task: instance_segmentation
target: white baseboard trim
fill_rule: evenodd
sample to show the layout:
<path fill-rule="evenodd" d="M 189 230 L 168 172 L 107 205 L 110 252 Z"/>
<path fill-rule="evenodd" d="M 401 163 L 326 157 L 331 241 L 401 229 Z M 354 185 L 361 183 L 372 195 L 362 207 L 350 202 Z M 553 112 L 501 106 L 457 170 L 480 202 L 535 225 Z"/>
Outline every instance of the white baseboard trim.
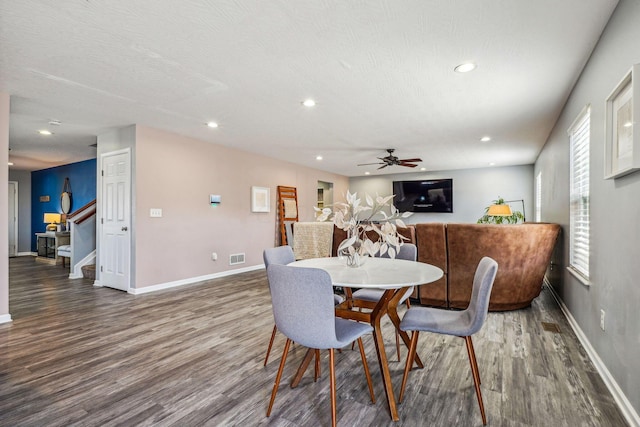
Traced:
<path fill-rule="evenodd" d="M 100 282 L 100 281 L 96 279 L 93 284 L 94 287 L 103 287 L 103 286 Z"/>
<path fill-rule="evenodd" d="M 138 295 L 163 290 L 214 279 L 228 276 L 261 269 L 265 268 L 264 264 L 259 264 L 261 265 L 252 266 L 239 269 L 229 270 L 217 273 L 195 277 L 169 282 L 148 286 L 141 288 L 130 288 L 127 293 Z"/>
<path fill-rule="evenodd" d="M 18 252 L 16 255 L 17 257 L 26 256 L 37 256 L 37 252 Z"/>
<path fill-rule="evenodd" d="M 86 256 L 81 260 L 75 264 L 70 272 L 69 277 L 71 279 L 79 278 L 83 278 L 82 269 L 81 271 L 82 266 L 91 264 L 95 264 L 96 254 L 96 250 L 94 250 Z"/>
<path fill-rule="evenodd" d="M 0 324 L 5 323 L 7 323 L 12 321 L 11 315 L 10 314 L 6 314 L 4 315 L 0 315 Z"/>
<path fill-rule="evenodd" d="M 557 301 L 562 311 L 583 347 L 605 383 L 607 387 L 612 394 L 617 404 L 623 415 L 631 427 L 640 427 L 640 417 L 635 409 L 631 404 L 595 350 L 571 313 L 554 289 L 545 278 L 545 283 L 556 301 Z"/>

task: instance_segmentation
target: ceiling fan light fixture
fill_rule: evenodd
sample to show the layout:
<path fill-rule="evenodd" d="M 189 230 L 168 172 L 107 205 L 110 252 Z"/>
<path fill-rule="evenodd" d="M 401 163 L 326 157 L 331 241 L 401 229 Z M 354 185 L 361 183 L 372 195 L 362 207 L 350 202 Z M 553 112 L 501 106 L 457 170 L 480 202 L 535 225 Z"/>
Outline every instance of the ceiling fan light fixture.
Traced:
<path fill-rule="evenodd" d="M 454 71 L 460 73 L 466 73 L 472 71 L 477 67 L 475 63 L 469 62 L 465 63 L 463 63 L 459 65 L 454 68 Z"/>

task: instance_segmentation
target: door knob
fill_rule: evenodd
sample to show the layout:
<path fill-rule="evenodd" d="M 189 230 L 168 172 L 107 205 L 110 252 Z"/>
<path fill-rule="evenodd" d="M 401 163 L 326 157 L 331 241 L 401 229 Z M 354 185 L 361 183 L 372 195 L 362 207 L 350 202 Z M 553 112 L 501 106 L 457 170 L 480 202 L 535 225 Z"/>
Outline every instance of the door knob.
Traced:
<path fill-rule="evenodd" d="M 127 231 L 128 229 L 129 228 L 125 226 L 120 229 L 123 231 Z"/>

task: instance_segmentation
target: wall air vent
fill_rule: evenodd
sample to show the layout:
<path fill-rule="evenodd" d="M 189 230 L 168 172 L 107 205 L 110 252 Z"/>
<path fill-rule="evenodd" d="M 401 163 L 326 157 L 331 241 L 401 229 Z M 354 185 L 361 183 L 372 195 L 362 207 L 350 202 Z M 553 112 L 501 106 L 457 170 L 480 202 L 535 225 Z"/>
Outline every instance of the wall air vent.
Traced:
<path fill-rule="evenodd" d="M 229 264 L 232 265 L 242 264 L 245 263 L 245 255 L 244 253 L 241 253 L 237 254 L 231 254 Z"/>

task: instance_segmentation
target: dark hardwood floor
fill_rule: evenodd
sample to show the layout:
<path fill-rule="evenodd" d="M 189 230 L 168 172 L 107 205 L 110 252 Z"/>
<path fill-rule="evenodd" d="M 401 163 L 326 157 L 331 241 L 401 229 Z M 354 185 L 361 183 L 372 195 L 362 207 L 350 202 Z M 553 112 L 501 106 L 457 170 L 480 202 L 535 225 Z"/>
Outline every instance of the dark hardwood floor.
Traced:
<path fill-rule="evenodd" d="M 306 349 L 294 345 L 288 359 L 283 381 L 270 418 L 264 416 L 285 340 L 279 334 L 268 366 L 261 366 L 273 324 L 265 272 L 261 270 L 151 294 L 133 296 L 120 291 L 94 287 L 88 279 L 69 280 L 67 268 L 37 264 L 30 256 L 10 259 L 10 312 L 14 322 L 0 325 L 0 426 L 128 426 L 147 425 L 170 426 L 256 426 L 330 426 L 328 355 L 323 352 L 322 378 L 314 384 L 311 370 L 307 372 L 298 388 L 292 390 L 287 385 Z M 545 289 L 529 309 L 502 313 L 490 313 L 483 330 L 474 338 L 489 426 L 623 426 L 627 424 L 549 292 Z M 399 407 L 400 422 L 394 424 L 389 418 L 371 336 L 364 339 L 378 402 L 371 404 L 358 352 L 346 349 L 336 355 L 339 426 L 482 426 L 463 339 L 423 333 L 417 348 L 426 368 L 411 372 L 404 401 Z M 406 348 L 402 349 L 403 361 L 395 361 L 393 328 L 388 320 L 384 327 L 396 396 L 400 385 Z M 542 321 L 559 325 L 560 333 L 543 330 Z"/>

